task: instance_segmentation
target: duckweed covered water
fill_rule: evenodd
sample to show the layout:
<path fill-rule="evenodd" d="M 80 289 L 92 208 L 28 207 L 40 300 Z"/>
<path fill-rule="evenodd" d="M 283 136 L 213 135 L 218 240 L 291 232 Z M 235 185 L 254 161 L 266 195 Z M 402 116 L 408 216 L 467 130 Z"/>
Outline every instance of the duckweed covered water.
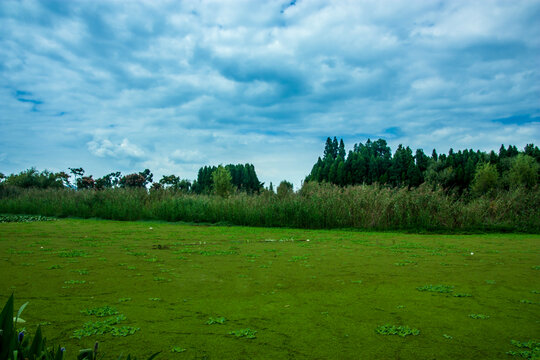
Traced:
<path fill-rule="evenodd" d="M 145 222 L 124 222 L 68 219 L 51 222 L 0 223 L 0 300 L 5 301 L 13 291 L 18 305 L 30 301 L 24 313 L 26 330 L 33 331 L 40 323 L 49 342 L 66 346 L 68 359 L 75 358 L 79 349 L 92 347 L 99 340 L 101 352 L 111 359 L 122 352 L 144 357 L 163 350 L 158 359 L 442 359 L 513 358 L 506 352 L 516 350 L 513 344 L 537 341 L 540 334 L 540 236 L 518 234 L 460 235 L 422 235 L 206 226 Z M 377 329 L 414 329 L 416 336 L 393 336 Z M 483 314 L 483 320 L 474 319 L 469 314 Z"/>

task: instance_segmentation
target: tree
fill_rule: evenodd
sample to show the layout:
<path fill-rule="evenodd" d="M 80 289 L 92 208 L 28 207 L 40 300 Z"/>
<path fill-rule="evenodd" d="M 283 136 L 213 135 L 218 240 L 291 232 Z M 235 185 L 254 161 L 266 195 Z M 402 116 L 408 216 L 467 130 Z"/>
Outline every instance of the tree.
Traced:
<path fill-rule="evenodd" d="M 332 141 L 330 137 L 328 137 L 326 141 L 324 150 L 323 159 L 325 160 L 329 158 L 333 159 L 333 148 Z"/>
<path fill-rule="evenodd" d="M 121 173 L 119 172 L 113 172 L 95 180 L 95 185 L 96 189 L 100 189 L 113 188 L 118 186 L 121 179 Z"/>
<path fill-rule="evenodd" d="M 95 187 L 95 181 L 92 176 L 92 175 L 88 176 L 83 176 L 77 179 L 76 181 L 77 189 L 94 189 Z"/>
<path fill-rule="evenodd" d="M 177 188 L 178 185 L 180 181 L 180 179 L 178 176 L 172 175 L 163 175 L 159 182 L 163 187 L 168 188 Z"/>
<path fill-rule="evenodd" d="M 84 175 L 85 171 L 82 167 L 80 168 L 68 168 L 73 175 L 74 176 L 74 180 L 75 184 L 77 183 L 77 179 L 79 179 Z"/>
<path fill-rule="evenodd" d="M 233 189 L 232 181 L 232 177 L 230 173 L 226 168 L 221 165 L 219 165 L 215 171 L 211 174 L 213 185 L 213 189 L 214 193 L 222 197 L 228 197 L 232 193 Z"/>
<path fill-rule="evenodd" d="M 148 184 L 153 182 L 153 175 L 149 169 L 146 169 L 138 174 L 144 178 L 144 185 L 142 186 L 146 186 Z"/>
<path fill-rule="evenodd" d="M 58 173 L 53 173 L 46 170 L 40 172 L 34 168 L 31 168 L 18 174 L 12 174 L 5 179 L 5 184 L 22 188 L 38 188 L 42 189 L 53 188 L 61 188 L 64 186 L 63 182 L 66 178 L 64 177 L 68 175 L 62 172 Z"/>
<path fill-rule="evenodd" d="M 533 145 L 535 144 L 527 144 L 524 149 L 524 154 L 532 157 L 536 159 L 537 162 L 540 162 L 540 149 L 536 146 Z"/>
<path fill-rule="evenodd" d="M 539 166 L 535 159 L 529 155 L 519 154 L 514 158 L 507 176 L 510 187 L 514 187 L 523 186 L 527 188 L 531 188 L 535 186 L 538 182 L 538 176 Z"/>
<path fill-rule="evenodd" d="M 432 154 L 432 160 L 437 161 L 438 159 L 438 157 L 436 149 L 433 149 Z"/>
<path fill-rule="evenodd" d="M 60 179 L 65 187 L 69 187 L 70 185 L 69 181 L 70 175 L 66 173 L 63 171 L 56 173 L 55 175 L 57 179 Z M 0 180 L 1 182 L 1 178 Z"/>
<path fill-rule="evenodd" d="M 192 185 L 190 181 L 186 179 L 181 179 L 183 180 L 180 180 L 177 186 L 179 190 L 186 193 L 190 191 Z"/>
<path fill-rule="evenodd" d="M 339 145 L 338 152 L 337 156 L 344 160 L 346 155 L 345 147 L 343 139 L 340 139 Z"/>
<path fill-rule="evenodd" d="M 285 180 L 281 181 L 277 188 L 277 196 L 281 199 L 282 199 L 292 194 L 293 194 L 293 184 Z"/>
<path fill-rule="evenodd" d="M 127 188 L 144 188 L 146 185 L 147 181 L 144 176 L 140 175 L 142 174 L 132 173 L 134 174 L 128 174 L 121 178 L 120 183 L 120 187 Z"/>
<path fill-rule="evenodd" d="M 499 179 L 499 175 L 496 166 L 489 163 L 478 163 L 474 179 L 472 184 L 471 189 L 475 194 L 480 195 L 486 194 L 491 192 L 498 187 Z"/>

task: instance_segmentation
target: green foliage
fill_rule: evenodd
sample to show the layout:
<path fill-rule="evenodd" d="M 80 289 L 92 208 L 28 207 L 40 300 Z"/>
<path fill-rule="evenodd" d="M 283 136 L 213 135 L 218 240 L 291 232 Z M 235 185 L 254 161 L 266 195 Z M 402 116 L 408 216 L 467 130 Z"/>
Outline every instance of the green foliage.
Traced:
<path fill-rule="evenodd" d="M 34 336 L 33 340 L 22 331 L 17 331 L 15 325 L 18 321 L 27 303 L 21 306 L 16 316 L 13 318 L 14 304 L 14 297 L 11 295 L 0 314 L 0 359 L 13 360 L 38 359 L 43 360 L 63 360 L 64 349 L 59 347 L 55 349 L 54 347 L 50 348 L 46 347 L 46 339 L 42 336 L 41 327 L 38 327 Z"/>
<path fill-rule="evenodd" d="M 227 169 L 220 165 L 212 174 L 212 178 L 213 190 L 215 194 L 221 197 L 227 197 L 232 194 L 233 188 L 232 181 L 232 177 L 230 173 Z"/>
<path fill-rule="evenodd" d="M 186 349 L 179 346 L 174 346 L 171 350 L 171 352 L 176 353 L 181 353 L 186 351 Z"/>
<path fill-rule="evenodd" d="M 473 319 L 489 319 L 490 317 L 490 316 L 482 314 L 469 314 L 469 317 Z"/>
<path fill-rule="evenodd" d="M 294 193 L 293 188 L 293 184 L 285 180 L 282 180 L 276 189 L 278 198 L 282 199 Z"/>
<path fill-rule="evenodd" d="M 68 280 L 63 282 L 66 284 L 83 284 L 87 282 L 84 280 Z"/>
<path fill-rule="evenodd" d="M 480 195 L 487 194 L 493 191 L 497 188 L 499 181 L 499 175 L 496 166 L 489 163 L 486 163 L 478 165 L 471 188 L 474 194 Z"/>
<path fill-rule="evenodd" d="M 95 335 L 100 335 L 109 333 L 114 336 L 125 336 L 132 335 L 140 329 L 136 327 L 126 326 L 122 326 L 118 327 L 113 325 L 118 325 L 122 321 L 127 319 L 122 313 L 120 315 L 113 317 L 100 321 L 89 321 L 85 323 L 81 329 L 78 329 L 73 332 L 73 337 L 79 339 L 90 336 Z"/>
<path fill-rule="evenodd" d="M 513 159 L 512 164 L 507 176 L 507 180 L 510 187 L 515 187 L 522 186 L 530 189 L 531 188 L 538 184 L 538 178 L 539 170 L 540 166 L 537 160 L 530 156 L 522 154 L 519 154 Z"/>
<path fill-rule="evenodd" d="M 64 250 L 66 251 L 62 251 L 58 252 L 58 256 L 61 257 L 66 258 L 83 257 L 88 256 L 88 253 L 82 250 Z"/>
<path fill-rule="evenodd" d="M 229 164 L 224 167 L 231 176 L 230 180 L 233 188 L 241 192 L 244 192 L 249 194 L 258 193 L 263 186 L 263 184 L 258 179 L 253 165 L 249 164 L 241 165 L 243 164 L 232 165 L 234 164 Z M 198 194 L 209 194 L 215 190 L 213 175 L 214 173 L 219 167 L 211 166 L 213 167 L 207 166 L 199 169 L 197 179 L 191 186 L 191 191 Z"/>
<path fill-rule="evenodd" d="M 7 177 L 2 183 L 6 185 L 22 188 L 37 188 L 41 189 L 56 188 L 63 188 L 65 183 L 70 176 L 63 172 L 53 173 L 46 170 L 39 172 L 34 167 L 17 174 L 13 174 Z"/>
<path fill-rule="evenodd" d="M 121 178 L 121 172 L 113 172 L 95 180 L 95 188 L 99 190 L 114 188 L 118 186 L 120 182 Z"/>
<path fill-rule="evenodd" d="M 230 335 L 233 335 L 238 338 L 255 339 L 257 331 L 248 328 L 244 329 L 236 330 L 229 332 Z"/>
<path fill-rule="evenodd" d="M 216 318 L 210 317 L 206 323 L 207 325 L 220 324 L 224 324 L 226 320 L 226 318 L 224 317 L 218 317 Z"/>
<path fill-rule="evenodd" d="M 457 293 L 452 296 L 456 297 L 472 297 L 472 295 L 467 293 Z"/>
<path fill-rule="evenodd" d="M 409 326 L 400 326 L 385 324 L 387 325 L 383 325 L 376 328 L 376 333 L 384 335 L 397 335 L 403 337 L 410 335 L 416 336 L 420 334 L 420 332 L 418 329 L 407 327 Z"/>
<path fill-rule="evenodd" d="M 83 313 L 87 315 L 94 315 L 98 317 L 110 316 L 118 314 L 118 312 L 116 308 L 105 305 L 106 306 L 90 309 L 86 309 L 81 311 L 81 313 Z"/>
<path fill-rule="evenodd" d="M 76 179 L 76 185 L 78 190 L 89 189 L 93 189 L 96 187 L 96 183 L 92 175 L 88 176 L 83 176 L 79 178 Z"/>
<path fill-rule="evenodd" d="M 159 184 L 164 188 L 170 190 L 180 191 L 186 193 L 190 191 L 192 185 L 190 181 L 186 179 L 181 179 L 177 176 L 173 175 L 165 175 L 159 180 Z"/>
<path fill-rule="evenodd" d="M 0 214 L 0 223 L 19 222 L 26 222 L 47 221 L 52 221 L 56 219 L 52 219 L 54 218 L 38 215 L 26 215 L 6 214 Z"/>
<path fill-rule="evenodd" d="M 470 187 L 477 196 L 487 193 L 499 186 L 499 180 L 503 175 L 513 179 L 511 183 L 532 187 L 538 184 L 538 169 L 540 162 L 540 150 L 532 144 L 527 145 L 522 153 L 514 146 L 502 147 L 498 156 L 494 151 L 489 154 L 478 151 L 466 150 L 455 152 L 451 148 L 448 154 L 438 155 L 434 148 L 430 158 L 419 148 L 415 153 L 407 146 L 399 145 L 393 156 L 385 140 L 380 139 L 373 142 L 368 139 L 366 143 L 356 144 L 346 157 L 342 139 L 339 146 L 336 138 L 326 140 L 323 157 L 317 159 L 305 181 L 327 182 L 342 186 L 361 184 L 382 184 L 394 187 L 417 187 L 424 183 L 437 187 L 441 187 L 448 193 L 465 194 Z M 527 156 L 528 160 L 517 159 Z"/>
<path fill-rule="evenodd" d="M 453 286 L 443 285 L 426 285 L 421 287 L 417 287 L 418 292 L 419 291 L 434 292 L 441 293 L 449 293 L 453 292 Z"/>
<path fill-rule="evenodd" d="M 530 340 L 526 342 L 522 342 L 514 340 L 511 340 L 511 344 L 520 349 L 521 350 L 512 350 L 507 352 L 508 355 L 515 356 L 526 359 L 540 359 L 540 342 L 536 340 Z"/>
<path fill-rule="evenodd" d="M 147 182 L 145 178 L 141 174 L 137 174 L 133 173 L 135 174 L 129 174 L 122 177 L 119 183 L 121 187 L 130 188 L 144 188 Z"/>
<path fill-rule="evenodd" d="M 51 190 L 26 189 L 0 199 L 0 212 L 38 214 L 46 216 L 114 219 L 119 220 L 150 220 L 181 221 L 199 223 L 223 223 L 254 226 L 309 228 L 360 228 L 366 230 L 453 231 L 517 231 L 540 232 L 540 186 L 530 190 L 521 187 L 507 191 L 499 191 L 492 195 L 470 198 L 447 194 L 444 190 L 422 185 L 417 188 L 391 188 L 374 185 L 362 185 L 342 187 L 325 183 L 308 182 L 298 191 L 282 199 L 275 196 L 237 194 L 224 198 L 220 196 L 187 194 L 180 192 L 164 191 L 158 194 L 141 189 L 106 189 L 102 191 L 74 191 L 65 189 Z"/>

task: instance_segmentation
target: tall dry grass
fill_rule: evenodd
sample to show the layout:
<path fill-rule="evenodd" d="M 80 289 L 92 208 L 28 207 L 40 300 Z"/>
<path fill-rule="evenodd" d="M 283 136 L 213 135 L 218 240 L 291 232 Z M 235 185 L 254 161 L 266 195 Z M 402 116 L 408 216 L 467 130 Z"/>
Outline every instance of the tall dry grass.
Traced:
<path fill-rule="evenodd" d="M 193 195 L 161 190 L 148 192 L 144 189 L 112 189 L 100 191 L 87 190 L 53 189 L 46 190 L 9 188 L 4 186 L 0 188 L 0 213 L 34 214 L 61 217 L 97 218 L 120 220 L 156 220 L 204 223 L 225 223 L 250 226 L 310 228 L 351 228 L 373 230 L 443 231 L 519 231 L 536 233 L 540 231 L 540 190 L 536 188 L 532 190 L 518 189 L 500 192 L 494 196 L 473 198 L 458 197 L 424 186 L 409 190 L 405 188 L 397 189 L 381 187 L 374 185 L 351 186 L 343 188 L 329 184 L 307 183 L 299 192 L 281 198 L 273 194 L 249 195 L 241 193 L 225 198 L 209 195 Z"/>

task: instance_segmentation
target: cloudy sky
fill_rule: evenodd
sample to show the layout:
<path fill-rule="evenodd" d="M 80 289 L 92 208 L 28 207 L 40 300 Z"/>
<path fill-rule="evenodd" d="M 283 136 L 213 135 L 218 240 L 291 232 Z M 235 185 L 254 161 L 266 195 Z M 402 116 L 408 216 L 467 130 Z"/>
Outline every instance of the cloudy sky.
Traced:
<path fill-rule="evenodd" d="M 522 147 L 528 143 L 540 144 L 540 1 L 360 1 L 282 0 L 149 1 L 26 1 L 0 0 L 0 172 L 8 174 L 32 167 L 57 171 L 77 166 L 98 177 L 113 171 L 134 172 L 149 168 L 157 179 L 167 173 L 194 180 L 199 166 L 235 163 L 253 163 L 262 182 L 275 184 L 286 178 L 298 187 L 322 151 L 327 136 L 343 137 L 348 150 L 356 143 L 384 137 L 394 150 L 399 143 L 427 151 L 471 148 L 485 150 L 498 149 L 502 143 Z"/>

